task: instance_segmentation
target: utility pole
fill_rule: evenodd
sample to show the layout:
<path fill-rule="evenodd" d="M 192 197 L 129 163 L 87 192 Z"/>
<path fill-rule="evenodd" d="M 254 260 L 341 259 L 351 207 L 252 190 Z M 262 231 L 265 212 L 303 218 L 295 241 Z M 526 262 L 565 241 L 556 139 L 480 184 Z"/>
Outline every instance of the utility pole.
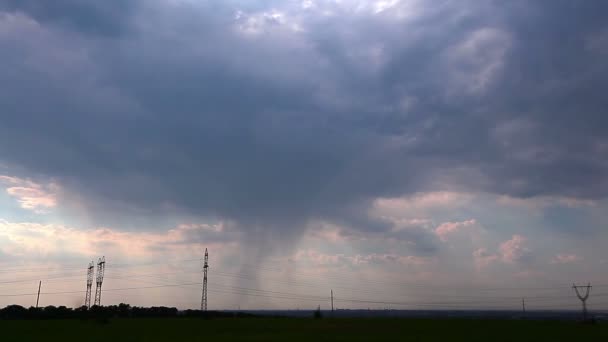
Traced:
<path fill-rule="evenodd" d="M 203 311 L 207 311 L 207 289 L 208 267 L 208 252 L 206 248 L 205 250 L 204 260 L 203 273 L 203 283 L 201 305 L 201 310 Z"/>
<path fill-rule="evenodd" d="M 526 298 L 522 298 L 522 310 L 524 316 L 526 314 L 525 299 Z"/>
<path fill-rule="evenodd" d="M 41 280 L 39 283 L 39 287 L 37 297 L 36 307 L 37 309 L 39 305 L 39 301 L 41 286 Z"/>
<path fill-rule="evenodd" d="M 94 272 L 94 263 L 92 260 L 89 264 L 87 271 L 87 281 L 86 286 L 87 284 L 86 290 L 85 301 L 85 305 L 89 310 L 91 306 L 91 296 L 93 280 Z"/>
<path fill-rule="evenodd" d="M 101 306 L 101 292 L 105 269 L 105 256 L 102 256 L 104 257 L 98 259 L 97 267 L 96 286 L 96 290 L 95 294 L 94 305 Z"/>
<path fill-rule="evenodd" d="M 334 304 L 333 289 L 331 291 L 331 308 L 332 314 L 333 316 L 334 308 Z"/>
<path fill-rule="evenodd" d="M 587 320 L 587 310 L 586 301 L 588 298 L 592 287 L 589 282 L 588 285 L 584 286 L 578 286 L 575 284 L 573 284 L 573 289 L 574 289 L 577 296 L 582 303 L 582 308 L 583 320 Z M 585 291 L 584 295 L 581 295 L 581 292 L 579 292 L 579 288 L 583 289 L 584 287 Z"/>

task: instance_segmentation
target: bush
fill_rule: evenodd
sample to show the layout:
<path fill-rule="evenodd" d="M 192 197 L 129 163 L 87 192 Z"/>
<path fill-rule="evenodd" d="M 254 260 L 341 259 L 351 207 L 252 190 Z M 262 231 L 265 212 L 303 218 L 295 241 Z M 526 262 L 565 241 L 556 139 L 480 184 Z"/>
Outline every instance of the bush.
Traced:
<path fill-rule="evenodd" d="M 322 313 L 319 305 L 318 308 L 314 311 L 313 316 L 316 319 L 321 319 L 322 317 Z"/>

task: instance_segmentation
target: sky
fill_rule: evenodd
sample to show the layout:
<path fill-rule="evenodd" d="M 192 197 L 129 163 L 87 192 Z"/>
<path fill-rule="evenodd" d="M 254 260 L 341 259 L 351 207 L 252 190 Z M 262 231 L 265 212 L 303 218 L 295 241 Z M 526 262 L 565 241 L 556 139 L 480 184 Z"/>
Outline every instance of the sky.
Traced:
<path fill-rule="evenodd" d="M 83 305 L 87 263 L 104 255 L 107 263 L 101 304 L 160 305 L 199 308 L 204 248 L 209 249 L 209 309 L 327 309 L 332 288 L 337 308 L 445 309 L 460 308 L 519 309 L 525 296 L 528 309 L 579 309 L 571 284 L 593 284 L 589 308 L 608 309 L 608 175 L 608 29 L 606 1 L 358 0 L 113 0 L 0 0 L 0 304 L 34 305 L 38 281 L 42 281 L 41 305 Z"/>

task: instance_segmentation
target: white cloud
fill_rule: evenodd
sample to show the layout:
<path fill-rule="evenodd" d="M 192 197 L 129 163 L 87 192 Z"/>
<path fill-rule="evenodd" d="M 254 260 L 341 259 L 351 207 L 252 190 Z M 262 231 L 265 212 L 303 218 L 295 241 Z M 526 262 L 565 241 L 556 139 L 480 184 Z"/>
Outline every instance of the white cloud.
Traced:
<path fill-rule="evenodd" d="M 455 233 L 459 232 L 469 227 L 473 226 L 477 223 L 475 219 L 465 220 L 467 221 L 457 222 L 447 222 L 443 223 L 436 228 L 435 229 L 435 234 L 444 242 L 448 240 L 448 236 Z"/>
<path fill-rule="evenodd" d="M 555 255 L 551 261 L 552 264 L 566 264 L 575 263 L 583 259 L 579 256 L 575 254 L 560 253 L 560 254 Z"/>
<path fill-rule="evenodd" d="M 479 248 L 473 252 L 474 261 L 478 269 L 483 268 L 495 262 L 500 261 L 506 264 L 515 264 L 524 262 L 532 256 L 532 252 L 527 246 L 527 238 L 521 235 L 514 234 L 511 239 L 503 242 L 499 245 L 497 253 L 491 253 L 485 248 Z"/>
<path fill-rule="evenodd" d="M 483 268 L 498 260 L 499 260 L 499 256 L 495 254 L 491 253 L 488 252 L 486 248 L 479 248 L 473 252 L 473 255 L 476 266 L 478 269 Z"/>
<path fill-rule="evenodd" d="M 293 259 L 294 261 L 308 263 L 314 266 L 333 266 L 337 267 L 348 266 L 358 266 L 372 264 L 414 265 L 419 266 L 425 265 L 431 262 L 431 258 L 415 256 L 394 254 L 392 253 L 384 253 L 358 254 L 354 255 L 336 254 L 326 254 L 313 249 L 298 250 Z"/>
<path fill-rule="evenodd" d="M 391 198 L 379 198 L 375 200 L 372 209 L 374 212 L 385 213 L 400 213 L 413 210 L 423 210 L 435 208 L 448 208 L 465 205 L 473 198 L 473 194 L 445 191 L 440 191 L 436 192 L 422 192 L 407 196 Z"/>
<path fill-rule="evenodd" d="M 71 255 L 89 256 L 94 255 L 112 255 L 116 258 L 124 257 L 133 258 L 151 258 L 160 254 L 186 254 L 199 255 L 203 245 L 209 247 L 225 247 L 235 242 L 236 237 L 225 231 L 224 223 L 212 224 L 183 224 L 164 232 L 155 233 L 143 232 L 127 232 L 106 228 L 101 228 L 86 230 L 54 224 L 43 224 L 28 222 L 11 222 L 4 220 L 0 220 L 0 237 L 4 242 L 0 247 L 0 252 L 13 257 L 34 258 L 61 257 Z"/>
<path fill-rule="evenodd" d="M 237 11 L 234 17 L 238 31 L 246 35 L 254 36 L 271 32 L 275 30 L 285 30 L 293 32 L 299 32 L 304 30 L 299 18 L 281 10 L 273 9 L 271 10 L 253 13 L 248 13 L 241 11 Z"/>
<path fill-rule="evenodd" d="M 374 254 L 362 255 L 356 255 L 353 260 L 355 264 L 380 264 L 391 263 L 403 265 L 417 265 L 415 266 L 425 265 L 429 263 L 431 259 L 426 257 L 422 257 L 409 255 L 387 254 L 380 254 L 372 253 Z"/>
<path fill-rule="evenodd" d="M 448 72 L 451 76 L 451 80 L 455 89 L 459 92 L 463 90 L 468 93 L 479 93 L 483 92 L 491 85 L 503 68 L 505 56 L 511 46 L 511 36 L 506 32 L 495 28 L 486 27 L 477 30 L 471 33 L 462 41 L 448 49 L 445 57 L 447 64 Z"/>
<path fill-rule="evenodd" d="M 377 13 L 383 12 L 391 9 L 400 3 L 400 0 L 381 0 L 379 1 L 375 1 L 373 4 L 374 12 Z"/>
<path fill-rule="evenodd" d="M 0 184 L 4 184 L 6 189 L 6 193 L 12 197 L 16 198 L 22 208 L 33 211 L 37 213 L 46 213 L 48 210 L 57 206 L 57 194 L 60 189 L 59 185 L 53 182 L 44 185 L 25 179 L 3 175 L 0 175 Z"/>
<path fill-rule="evenodd" d="M 517 234 L 513 235 L 511 239 L 504 242 L 500 245 L 499 250 L 500 251 L 502 260 L 507 263 L 516 263 L 522 261 L 530 256 L 531 251 L 526 247 L 527 242 L 527 238 Z"/>

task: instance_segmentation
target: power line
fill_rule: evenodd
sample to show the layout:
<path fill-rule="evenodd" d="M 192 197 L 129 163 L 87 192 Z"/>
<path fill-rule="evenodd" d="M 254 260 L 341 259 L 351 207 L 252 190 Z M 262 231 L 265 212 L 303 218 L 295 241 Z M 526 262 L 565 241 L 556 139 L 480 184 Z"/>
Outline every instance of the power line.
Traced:
<path fill-rule="evenodd" d="M 476 287 L 476 290 L 489 291 L 516 290 L 560 290 L 570 287 L 560 286 L 553 286 L 549 287 Z M 433 285 L 418 283 L 412 283 L 400 281 L 393 284 L 402 287 L 404 286 L 416 288 L 421 287 L 425 288 L 453 290 L 459 288 L 449 287 L 444 287 Z M 107 267 L 111 269 L 116 269 L 134 267 L 142 267 L 160 264 L 162 262 L 152 262 L 154 263 L 131 264 L 107 264 Z M 12 283 L 32 281 L 36 281 L 40 278 L 28 278 L 24 279 L 7 281 L 0 281 L 0 284 L 5 283 Z M 303 285 L 324 286 L 317 284 L 298 281 L 283 281 L 286 283 Z M 225 276 L 230 276 L 242 278 L 247 278 L 247 275 L 235 273 L 219 272 Z M 340 281 L 349 282 L 352 280 L 333 276 L 328 276 L 324 275 L 322 279 L 334 279 Z M 392 283 L 384 281 L 377 281 L 369 280 L 362 283 L 379 284 L 385 286 Z M 59 275 L 48 279 L 56 279 L 67 278 L 67 276 Z M 201 259 L 197 258 L 195 259 L 185 259 L 180 261 L 198 261 Z M 595 287 L 608 287 L 608 284 L 601 284 L 599 285 L 595 285 Z M 343 287 L 346 289 L 360 290 L 362 287 L 352 288 Z M 306 273 L 296 272 L 290 272 L 294 274 L 306 275 Z M 263 270 L 271 270 L 275 271 L 279 269 L 259 268 Z M 470 290 L 469 289 L 472 287 L 468 286 L 460 288 Z M 162 273 L 165 274 L 176 274 L 181 272 L 173 272 L 171 273 Z M 374 292 L 378 289 L 372 289 Z M 159 273 L 151 273 L 155 275 Z"/>
<path fill-rule="evenodd" d="M 367 279 L 359 282 L 384 285 L 391 284 L 400 287 L 406 286 L 409 287 L 420 287 L 426 289 L 448 288 L 451 290 L 457 289 L 470 290 L 471 286 L 467 285 L 460 287 L 453 287 L 455 286 L 444 287 L 431 284 L 406 282 L 399 280 L 390 281 L 384 280 L 373 280 Z M 475 290 L 488 291 L 519 290 L 531 290 L 570 289 L 570 285 L 565 283 L 561 285 L 538 287 L 534 286 L 526 287 L 476 287 Z M 350 276 L 355 274 L 335 270 L 331 270 L 331 274 L 323 274 L 321 278 L 325 279 L 351 282 L 353 279 L 345 279 L 335 275 L 341 274 L 344 276 Z M 311 277 L 310 273 L 285 270 L 278 268 L 256 267 L 256 269 L 274 272 L 283 272 L 287 271 L 291 274 L 297 275 L 301 275 L 305 277 Z M 597 287 L 601 286 L 608 287 L 608 284 L 596 286 Z M 319 276 L 316 272 L 313 276 Z M 243 265 L 252 265 L 246 263 Z"/>
<path fill-rule="evenodd" d="M 289 295 L 293 296 L 306 297 L 307 299 L 320 300 L 324 298 L 321 296 L 314 296 L 291 293 L 285 292 L 266 290 L 235 286 L 229 286 L 225 284 L 212 284 L 219 288 L 226 288 L 240 291 L 239 294 L 248 293 L 249 291 L 256 292 L 260 292 L 268 294 Z M 443 301 L 429 302 L 425 304 L 439 305 L 446 304 L 497 304 L 514 303 L 514 300 L 521 299 L 518 297 L 509 297 L 503 298 L 499 297 L 495 298 L 491 297 L 483 300 L 473 301 Z M 532 297 L 533 300 L 540 301 L 554 300 L 556 299 L 567 300 L 567 298 L 563 296 L 543 296 L 541 297 Z M 126 280 L 141 281 L 130 278 L 116 278 L 119 279 L 124 279 Z M 408 302 L 411 304 L 415 304 L 417 302 Z M 608 292 L 601 295 L 608 295 Z M 385 303 L 389 301 L 381 301 Z M 140 282 L 146 282 L 145 280 Z"/>
<path fill-rule="evenodd" d="M 217 284 L 221 288 L 230 290 L 216 291 L 212 292 L 235 294 L 250 296 L 299 300 L 323 300 L 323 297 L 319 296 L 310 296 L 298 294 L 249 288 L 228 286 Z M 399 305 L 422 306 L 432 306 L 469 307 L 473 304 L 508 304 L 503 300 L 488 300 L 477 302 L 472 301 L 460 302 L 399 302 L 383 300 L 378 300 L 342 299 L 341 301 L 358 303 L 362 302 L 367 303 Z M 546 297 L 541 299 L 559 298 L 566 299 L 562 297 L 551 296 L 548 298 Z M 607 293 L 603 295 L 608 295 Z"/>
<path fill-rule="evenodd" d="M 343 299 L 334 297 L 334 301 L 341 302 L 367 304 L 418 306 L 469 307 L 476 305 L 486 307 L 492 305 L 514 307 L 522 297 L 516 296 L 464 296 L 445 294 L 439 294 L 435 291 L 435 297 L 469 298 L 473 300 L 453 301 L 440 300 L 431 302 L 382 300 L 375 298 L 362 298 L 354 296 Z M 318 300 L 327 300 L 327 296 L 320 296 L 298 293 L 266 290 L 239 286 L 230 286 L 226 284 L 214 283 L 218 290 L 210 291 L 215 293 L 240 294 L 238 295 L 307 301 Z M 122 280 L 137 281 L 136 277 L 147 277 L 159 279 L 162 274 L 188 274 L 192 271 L 187 271 L 141 274 L 129 272 L 125 273 L 121 269 L 138 266 L 134 264 L 118 264 L 121 266 L 107 265 L 112 274 L 116 273 L 126 275 Z M 313 288 L 326 289 L 325 285 L 303 281 L 285 280 L 281 281 L 265 278 L 275 284 L 283 284 L 287 286 L 304 286 Z M 178 286 L 189 287 L 199 283 L 159 284 L 155 286 L 107 289 L 103 292 Z M 490 291 L 499 291 L 532 289 L 545 291 L 563 289 L 560 285 L 559 287 L 507 287 L 483 288 Z M 529 296 L 524 300 L 532 303 L 545 302 L 554 302 L 568 299 L 564 296 Z M 219 277 L 225 277 L 249 280 L 257 280 L 258 278 L 246 273 L 217 272 Z M 76 277 L 68 275 L 56 275 L 48 277 L 56 281 L 69 282 L 71 280 L 56 280 Z M 533 308 L 557 306 L 564 307 L 572 304 L 532 304 Z M 356 288 L 350 287 L 344 287 L 353 292 L 366 292 L 363 285 Z M 48 292 L 40 294 L 55 294 L 82 293 L 82 291 L 63 291 L 59 292 Z M 25 296 L 31 294 L 5 294 L 0 297 Z M 35 279 L 13 280 L 5 283 L 14 283 L 30 281 Z M 378 288 L 368 288 L 370 293 L 381 293 Z M 99 303 L 101 299 L 101 284 L 98 284 L 99 292 Z M 607 296 L 608 293 L 599 293 L 597 297 Z M 341 281 L 348 281 L 344 278 L 332 277 Z M 101 282 L 103 282 L 103 272 L 101 272 Z M 102 263 L 105 271 L 105 258 Z M 608 286 L 601 284 L 596 287 L 603 287 Z M 379 282 L 370 281 L 369 285 Z M 98 262 L 98 280 L 100 275 Z M 148 263 L 147 266 L 160 263 Z M 522 308 L 528 303 L 522 302 Z M 188 259 L 190 261 L 201 260 L 197 259 Z M 446 291 L 452 288 L 443 287 Z M 435 285 L 435 289 L 443 289 Z M 163 283 L 170 280 L 162 279 Z M 398 284 L 408 284 L 402 282 Z"/>
<path fill-rule="evenodd" d="M 471 303 L 464 302 L 460 303 L 438 302 L 401 302 L 378 300 L 372 300 L 349 298 L 341 299 L 335 298 L 336 301 L 350 303 L 376 304 L 401 306 L 422 307 L 432 307 L 441 306 L 447 308 L 472 308 Z M 221 293 L 236 294 L 248 296 L 280 299 L 303 300 L 309 301 L 314 300 L 323 300 L 323 297 L 305 296 L 297 294 L 283 293 L 275 291 L 268 291 L 256 289 L 241 288 L 241 290 L 215 290 L 210 292 Z M 109 292 L 133 290 L 152 289 L 170 287 L 190 286 L 199 284 L 201 283 L 181 283 L 177 284 L 167 284 L 151 286 L 118 288 L 105 289 L 104 292 Z M 69 294 L 80 293 L 84 291 L 62 291 L 58 292 L 46 292 L 40 294 L 49 295 Z M 34 293 L 25 293 L 21 294 L 1 295 L 2 296 L 28 296 L 36 294 Z M 563 307 L 567 305 L 546 305 L 543 307 Z M 252 293 L 249 291 L 265 291 L 261 293 Z"/>
<path fill-rule="evenodd" d="M 0 281 L 0 284 L 14 284 L 30 282 L 38 281 L 41 278 L 36 278 L 18 279 L 7 281 Z M 77 277 L 81 277 L 82 275 L 79 271 L 78 274 L 74 273 L 65 274 L 48 277 L 43 279 L 44 280 L 61 279 Z"/>
<path fill-rule="evenodd" d="M 495 299 L 491 300 L 485 300 L 482 302 L 487 303 L 501 303 L 505 301 L 499 301 Z M 558 299 L 563 297 L 559 296 L 545 296 L 544 299 L 550 299 L 554 298 Z M 226 275 L 230 275 L 238 277 L 247 278 L 247 277 L 241 274 L 224 274 Z M 535 287 L 535 289 L 555 289 L 555 287 Z M 543 300 L 542 297 L 533 297 L 532 300 Z M 505 300 L 508 300 L 512 298 L 520 298 L 518 297 L 504 297 Z M 482 298 L 479 296 L 467 296 L 469 297 L 478 298 Z M 466 302 L 465 303 L 461 302 L 457 303 L 460 304 L 465 304 Z M 443 303 L 436 303 L 439 304 L 445 304 L 445 302 L 441 302 Z M 294 282 L 290 282 L 291 285 Z M 510 288 L 508 289 L 512 289 L 514 288 Z M 489 298 L 492 299 L 492 297 Z M 150 275 L 153 276 L 155 275 Z M 300 285 L 302 284 L 297 284 Z M 460 296 L 463 297 L 465 296 Z"/>
<path fill-rule="evenodd" d="M 448 289 L 453 291 L 455 289 L 464 289 L 469 290 L 471 286 L 461 287 L 445 287 L 429 284 L 405 282 L 403 281 L 392 282 L 382 281 L 366 280 L 361 283 L 374 284 L 378 284 L 384 286 L 384 287 L 389 284 L 401 287 L 406 286 L 409 288 L 420 288 L 436 290 L 437 289 Z M 520 290 L 556 290 L 569 288 L 569 286 L 553 286 L 549 287 L 476 287 L 476 290 L 485 291 Z M 159 264 L 162 262 L 151 262 L 153 263 L 131 264 L 107 264 L 106 268 L 117 269 L 133 267 L 145 267 Z M 335 280 L 345 282 L 350 282 L 353 280 L 334 276 L 323 275 L 323 279 Z M 39 280 L 36 278 L 27 278 L 25 279 L 6 281 L 0 281 L 0 283 L 13 283 Z M 310 274 L 299 272 L 289 272 L 292 274 L 306 276 L 310 276 Z M 224 272 L 225 275 L 233 275 L 239 277 L 243 277 L 243 274 L 228 273 Z M 195 259 L 185 259 L 180 261 L 198 261 L 201 259 L 197 258 Z M 601 284 L 594 286 L 598 287 L 608 287 L 608 284 Z M 281 271 L 277 269 L 259 268 L 263 270 Z M 298 284 L 306 284 L 303 282 L 299 281 Z M 60 275 L 54 278 L 62 278 L 62 276 Z M 67 269 L 72 269 L 72 267 L 68 267 Z M 307 283 L 313 285 L 318 285 L 311 283 Z M 360 289 L 361 287 L 355 288 Z"/>
<path fill-rule="evenodd" d="M 181 284 L 168 284 L 153 286 L 138 287 L 116 288 L 104 289 L 104 293 L 107 292 L 134 290 L 149 289 L 169 287 L 176 287 L 188 285 L 198 285 L 201 283 L 183 283 Z M 42 295 L 51 295 L 70 294 L 74 294 L 83 293 L 86 291 L 80 291 L 76 290 L 74 291 L 70 291 L 48 292 L 41 292 Z M 36 295 L 36 293 L 20 293 L 18 294 L 0 294 L 0 297 L 12 297 L 29 296 Z"/>

